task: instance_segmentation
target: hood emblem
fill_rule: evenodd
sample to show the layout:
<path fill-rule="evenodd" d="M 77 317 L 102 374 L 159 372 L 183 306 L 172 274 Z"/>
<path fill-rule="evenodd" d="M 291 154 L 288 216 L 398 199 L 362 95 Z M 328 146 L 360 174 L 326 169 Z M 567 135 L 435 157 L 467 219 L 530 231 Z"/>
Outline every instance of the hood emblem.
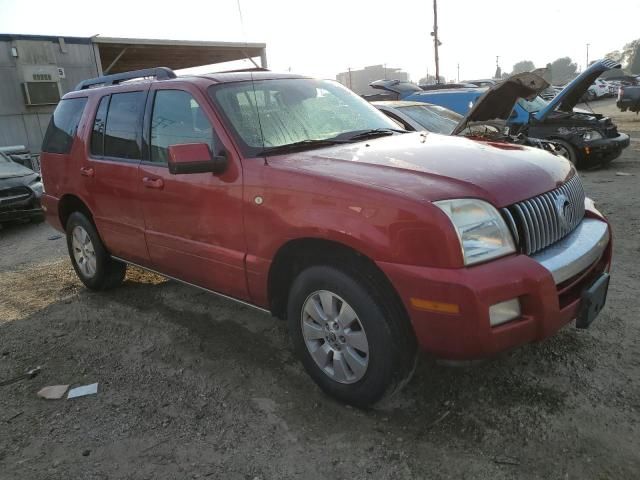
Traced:
<path fill-rule="evenodd" d="M 560 194 L 556 197 L 554 202 L 560 225 L 565 230 L 569 228 L 572 221 L 572 216 L 571 203 L 565 194 Z"/>

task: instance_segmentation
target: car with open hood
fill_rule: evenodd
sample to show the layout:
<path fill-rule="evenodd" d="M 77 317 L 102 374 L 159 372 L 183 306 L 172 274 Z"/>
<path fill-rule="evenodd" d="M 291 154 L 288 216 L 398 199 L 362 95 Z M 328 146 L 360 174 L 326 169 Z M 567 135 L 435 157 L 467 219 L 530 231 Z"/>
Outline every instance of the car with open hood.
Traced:
<path fill-rule="evenodd" d="M 496 120 L 506 120 L 513 133 L 522 133 L 529 137 L 551 140 L 558 144 L 563 156 L 570 158 L 574 164 L 587 167 L 608 163 L 617 158 L 630 142 L 629 136 L 619 132 L 611 119 L 600 114 L 574 109 L 591 84 L 605 71 L 615 68 L 620 68 L 620 64 L 610 60 L 600 60 L 591 65 L 548 102 L 539 96 L 518 99 L 511 111 L 502 107 L 513 103 L 513 89 L 500 87 L 511 83 L 512 77 L 487 89 L 460 89 L 425 92 L 407 82 L 383 81 L 372 82 L 371 87 L 391 92 L 403 100 L 425 102 L 443 106 L 464 115 L 484 96 L 491 96 L 491 101 L 483 102 L 490 114 L 498 114 Z M 545 81 L 539 92 L 549 88 Z M 489 111 L 495 108 L 495 112 Z"/>
<path fill-rule="evenodd" d="M 40 199 L 43 192 L 43 185 L 39 174 L 28 168 L 15 162 L 2 152 L 0 152 L 0 222 L 38 218 L 42 218 L 43 214 L 40 204 Z"/>
<path fill-rule="evenodd" d="M 523 133 L 511 134 L 507 121 L 517 101 L 535 97 L 540 90 L 545 88 L 549 85 L 538 75 L 531 73 L 521 73 L 510 78 L 510 80 L 497 85 L 476 101 L 472 109 L 463 116 L 442 106 L 421 102 L 401 100 L 379 101 L 370 102 L 376 107 L 408 131 L 426 131 L 448 135 L 458 135 L 480 140 L 498 141 L 541 148 L 555 154 L 561 155 L 566 152 L 551 141 L 527 137 Z"/>
<path fill-rule="evenodd" d="M 104 290 L 121 284 L 130 263 L 256 308 L 286 320 L 294 349 L 311 378 L 327 393 L 347 403 L 366 407 L 400 389 L 413 373 L 419 349 L 450 361 L 482 358 L 551 336 L 573 320 L 582 329 L 595 319 L 605 302 L 611 253 L 610 226 L 585 193 L 579 176 L 571 163 L 536 148 L 425 132 L 406 132 L 370 104 L 340 84 L 287 73 L 244 71 L 179 77 L 166 67 L 105 76 L 85 81 L 62 99 L 53 115 L 42 149 L 41 165 L 46 191 L 42 198 L 48 221 L 66 234 L 70 260 L 80 280 L 91 290 Z M 259 337 L 251 348 L 261 348 Z"/>

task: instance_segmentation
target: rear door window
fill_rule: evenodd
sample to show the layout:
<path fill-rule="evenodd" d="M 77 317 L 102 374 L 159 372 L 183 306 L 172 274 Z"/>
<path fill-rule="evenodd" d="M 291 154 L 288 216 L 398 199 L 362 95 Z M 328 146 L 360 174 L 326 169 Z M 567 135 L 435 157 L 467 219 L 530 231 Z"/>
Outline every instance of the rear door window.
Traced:
<path fill-rule="evenodd" d="M 51 153 L 66 154 L 70 151 L 76 131 L 87 101 L 86 97 L 65 99 L 59 103 L 52 116 L 43 141 L 42 151 Z"/>
<path fill-rule="evenodd" d="M 92 155 L 99 156 L 104 156 L 104 137 L 106 122 L 107 112 L 110 96 L 104 96 L 100 101 L 96 114 L 93 126 L 90 145 L 90 151 Z"/>
<path fill-rule="evenodd" d="M 146 92 L 125 92 L 111 95 L 107 116 L 104 138 L 104 156 L 128 159 L 141 159 L 140 139 L 142 116 L 146 99 Z"/>

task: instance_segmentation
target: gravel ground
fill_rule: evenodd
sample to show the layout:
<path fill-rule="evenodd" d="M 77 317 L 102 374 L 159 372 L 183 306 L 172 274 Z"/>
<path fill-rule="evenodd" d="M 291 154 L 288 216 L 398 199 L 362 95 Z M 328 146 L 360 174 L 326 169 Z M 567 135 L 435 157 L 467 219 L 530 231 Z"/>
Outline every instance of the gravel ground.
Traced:
<path fill-rule="evenodd" d="M 408 387 L 385 406 L 369 412 L 343 406 L 320 393 L 290 353 L 285 324 L 253 310 L 132 268 L 123 287 L 107 293 L 95 294 L 82 288 L 66 258 L 65 240 L 45 224 L 12 225 L 0 231 L 0 381 L 39 365 L 43 371 L 35 378 L 0 387 L 0 479 L 220 478 L 225 479 L 421 478 L 526 479 L 635 479 L 640 475 L 640 408 L 639 289 L 640 118 L 614 111 L 611 100 L 594 103 L 593 108 L 615 115 L 620 128 L 636 136 L 630 148 L 607 169 L 582 172 L 586 189 L 613 224 L 615 244 L 613 272 L 607 308 L 587 332 L 567 327 L 553 338 L 465 368 L 444 367 L 425 357 Z M 44 401 L 35 395 L 42 386 L 60 384 L 78 385 L 100 382 L 98 395 L 72 400 Z"/>

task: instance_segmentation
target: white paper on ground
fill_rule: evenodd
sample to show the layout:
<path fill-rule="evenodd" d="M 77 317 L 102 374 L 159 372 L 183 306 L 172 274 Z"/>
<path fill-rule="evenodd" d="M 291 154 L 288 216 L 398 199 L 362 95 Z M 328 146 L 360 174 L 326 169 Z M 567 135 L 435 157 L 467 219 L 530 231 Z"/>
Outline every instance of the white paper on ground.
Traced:
<path fill-rule="evenodd" d="M 63 397 L 70 385 L 55 385 L 53 386 L 48 386 L 43 388 L 39 391 L 37 393 L 38 396 L 45 399 L 59 399 Z"/>
<path fill-rule="evenodd" d="M 98 383 L 94 383 L 92 384 L 79 387 L 70 390 L 66 399 L 70 399 L 74 398 L 88 395 L 97 394 L 98 387 Z"/>

